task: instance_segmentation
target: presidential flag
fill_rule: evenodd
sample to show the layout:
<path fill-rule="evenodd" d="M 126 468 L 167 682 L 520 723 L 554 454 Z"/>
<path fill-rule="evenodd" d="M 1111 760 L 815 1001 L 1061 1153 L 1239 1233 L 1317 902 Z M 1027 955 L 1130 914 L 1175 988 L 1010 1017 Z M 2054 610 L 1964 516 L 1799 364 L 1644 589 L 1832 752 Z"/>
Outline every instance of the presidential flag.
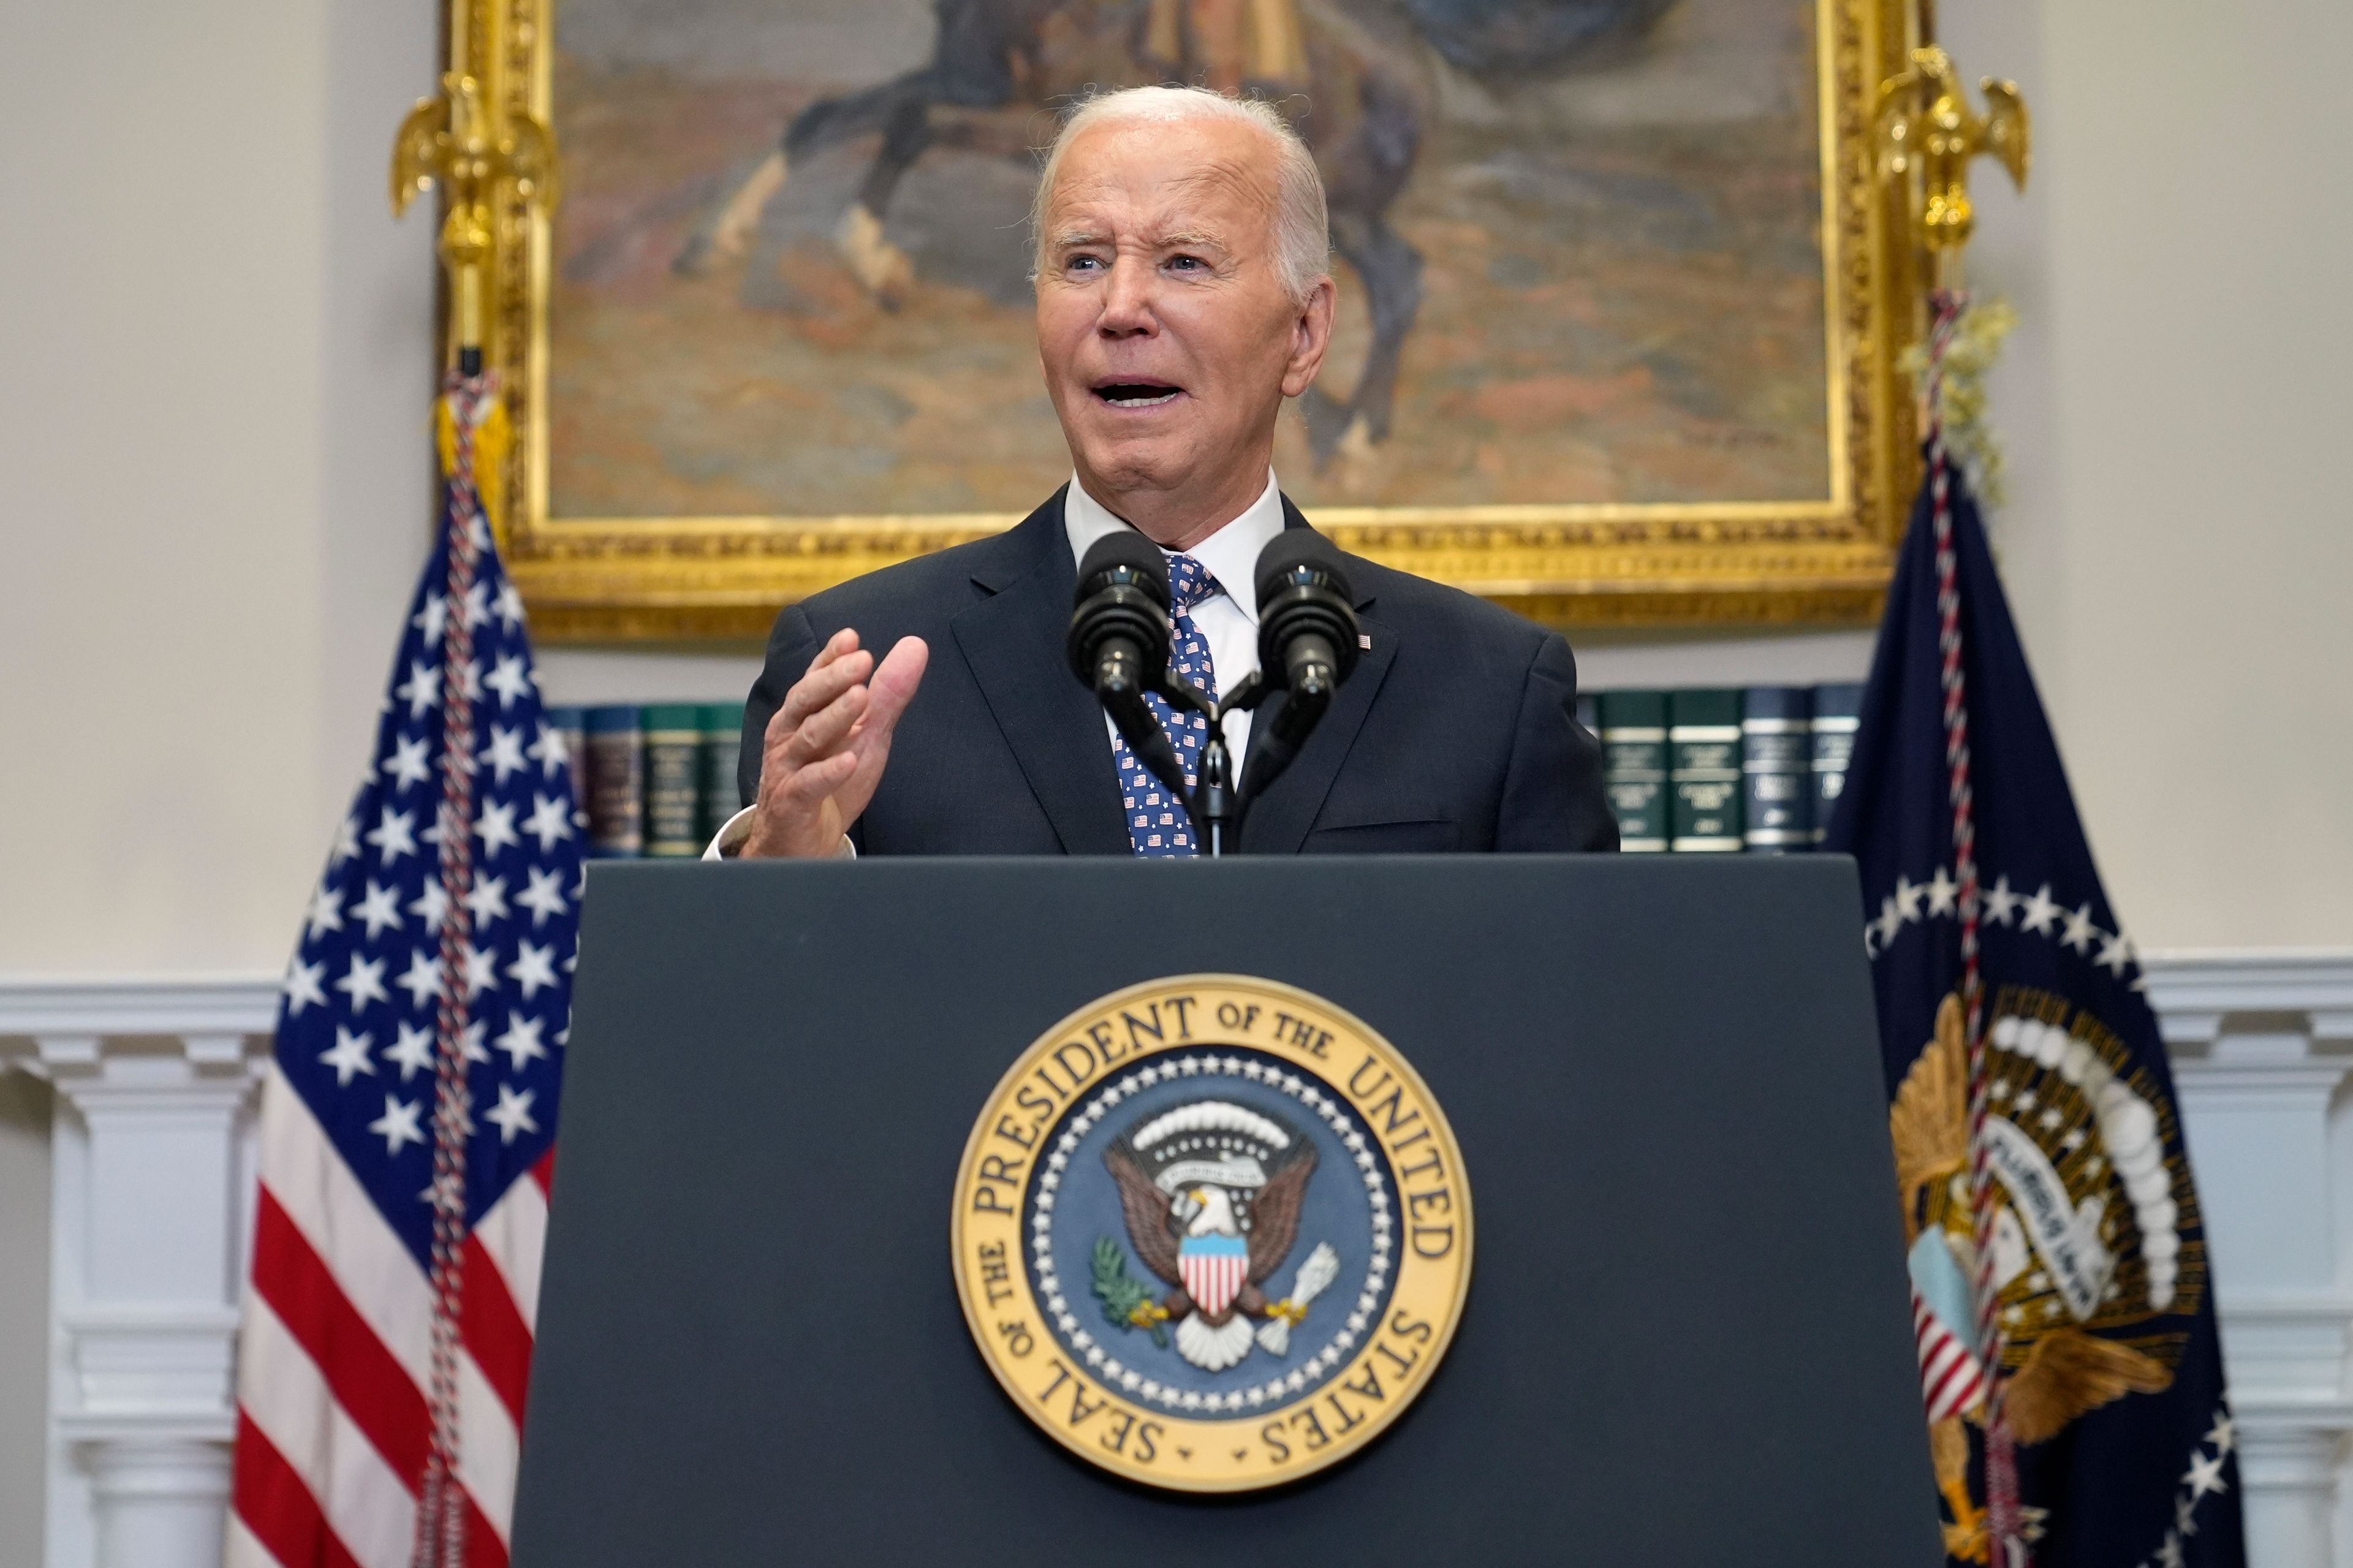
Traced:
<path fill-rule="evenodd" d="M 565 742 L 542 713 L 519 595 L 501 570 L 474 481 L 478 460 L 502 447 L 503 420 L 480 376 L 453 379 L 442 405 L 446 523 L 411 602 L 368 770 L 329 856 L 285 978 L 274 1051 L 262 1090 L 253 1267 L 239 1342 L 237 1434 L 227 1562 L 233 1568 L 393 1568 L 504 1565 L 533 1335 L 582 879 L 581 838 Z"/>
<path fill-rule="evenodd" d="M 1948 1556 L 1955 1562 L 2067 1568 L 2238 1568 L 2244 1562 L 2234 1427 L 2225 1394 L 2207 1247 L 2169 1069 L 2135 951 L 2104 893 L 1973 503 L 1937 428 L 1936 370 L 1963 304 L 1941 295 L 1931 353 L 1929 471 L 1896 566 L 1844 792 L 1827 844 L 1858 858 L 1883 1043 L 1923 1385 Z"/>

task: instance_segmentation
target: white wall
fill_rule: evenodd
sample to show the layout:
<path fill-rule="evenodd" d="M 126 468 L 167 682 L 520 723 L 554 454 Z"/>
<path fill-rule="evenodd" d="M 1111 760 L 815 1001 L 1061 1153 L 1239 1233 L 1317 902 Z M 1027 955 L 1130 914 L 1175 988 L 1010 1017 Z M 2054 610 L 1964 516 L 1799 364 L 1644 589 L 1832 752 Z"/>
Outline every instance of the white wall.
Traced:
<path fill-rule="evenodd" d="M 2035 185 L 2022 205 L 1981 174 L 1985 230 L 1974 265 L 1979 281 L 2010 293 L 2028 317 L 1996 405 L 2020 466 L 2017 502 L 2001 531 L 2007 574 L 2112 895 L 2145 946 L 2332 942 L 2353 934 L 2353 505 L 2337 466 L 2353 414 L 2353 300 L 2344 286 L 2353 239 L 2353 145 L 2335 122 L 2338 62 L 2353 46 L 2353 10 L 2337 0 L 2280 0 L 2242 7 L 2052 0 L 1942 6 L 1947 38 L 1967 69 L 2016 75 L 2038 112 Z"/>
<path fill-rule="evenodd" d="M 195 7 L 156 0 L 6 0 L 0 7 L 0 205 L 10 237 L 0 267 L 0 728 L 19 748 L 0 783 L 0 971 L 277 966 L 360 755 L 405 574 L 413 569 L 427 514 L 423 405 L 429 392 L 429 217 L 396 230 L 383 208 L 388 128 L 432 77 L 430 8 L 304 0 L 237 0 Z"/>

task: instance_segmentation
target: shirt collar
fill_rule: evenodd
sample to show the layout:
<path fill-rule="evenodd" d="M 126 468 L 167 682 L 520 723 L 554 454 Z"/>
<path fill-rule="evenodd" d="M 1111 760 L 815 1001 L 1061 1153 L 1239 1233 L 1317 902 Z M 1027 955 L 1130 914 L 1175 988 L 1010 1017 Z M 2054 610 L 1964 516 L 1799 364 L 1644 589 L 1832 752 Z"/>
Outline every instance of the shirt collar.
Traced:
<path fill-rule="evenodd" d="M 1249 508 L 1185 552 L 1201 563 L 1250 623 L 1258 621 L 1254 573 L 1260 553 L 1286 526 L 1278 481 L 1270 468 L 1266 488 Z M 1129 525 L 1089 494 L 1074 473 L 1069 484 L 1064 503 L 1066 532 L 1074 561 L 1082 561 L 1088 548 L 1099 540 Z"/>

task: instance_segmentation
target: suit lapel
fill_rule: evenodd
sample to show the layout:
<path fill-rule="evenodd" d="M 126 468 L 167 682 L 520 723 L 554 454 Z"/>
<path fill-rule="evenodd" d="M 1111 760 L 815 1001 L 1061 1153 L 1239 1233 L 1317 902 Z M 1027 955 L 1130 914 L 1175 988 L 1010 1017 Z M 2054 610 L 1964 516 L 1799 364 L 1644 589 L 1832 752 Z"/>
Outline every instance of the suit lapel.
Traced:
<path fill-rule="evenodd" d="M 1377 601 L 1367 588 L 1370 564 L 1350 556 L 1359 624 L 1371 644 L 1295 761 L 1261 799 L 1247 805 L 1240 846 L 1248 853 L 1297 854 L 1364 724 L 1396 654 L 1395 631 L 1364 612 Z M 1288 698 L 1279 690 L 1253 714 L 1250 752 L 1254 754 Z M 1285 497 L 1286 528 L 1309 526 L 1303 517 Z"/>
<path fill-rule="evenodd" d="M 1067 666 L 1064 649 L 1076 579 L 1058 494 L 1016 531 L 1031 548 L 1007 552 L 1008 567 L 976 574 L 975 581 L 991 595 L 954 616 L 951 630 L 997 725 L 1067 854 L 1131 854 L 1132 849 L 1120 804 L 1118 777 L 1101 709 Z"/>

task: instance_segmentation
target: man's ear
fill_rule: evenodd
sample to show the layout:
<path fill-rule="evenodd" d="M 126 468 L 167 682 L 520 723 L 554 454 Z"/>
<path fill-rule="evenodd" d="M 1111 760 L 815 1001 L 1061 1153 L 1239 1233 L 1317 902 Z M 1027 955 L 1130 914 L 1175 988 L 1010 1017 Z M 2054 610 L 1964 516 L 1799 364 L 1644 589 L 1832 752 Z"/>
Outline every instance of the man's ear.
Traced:
<path fill-rule="evenodd" d="M 1319 278 L 1302 304 L 1293 323 L 1292 351 L 1285 368 L 1282 389 L 1286 397 L 1298 397 L 1313 384 L 1330 343 L 1335 319 L 1335 288 L 1330 277 Z"/>

